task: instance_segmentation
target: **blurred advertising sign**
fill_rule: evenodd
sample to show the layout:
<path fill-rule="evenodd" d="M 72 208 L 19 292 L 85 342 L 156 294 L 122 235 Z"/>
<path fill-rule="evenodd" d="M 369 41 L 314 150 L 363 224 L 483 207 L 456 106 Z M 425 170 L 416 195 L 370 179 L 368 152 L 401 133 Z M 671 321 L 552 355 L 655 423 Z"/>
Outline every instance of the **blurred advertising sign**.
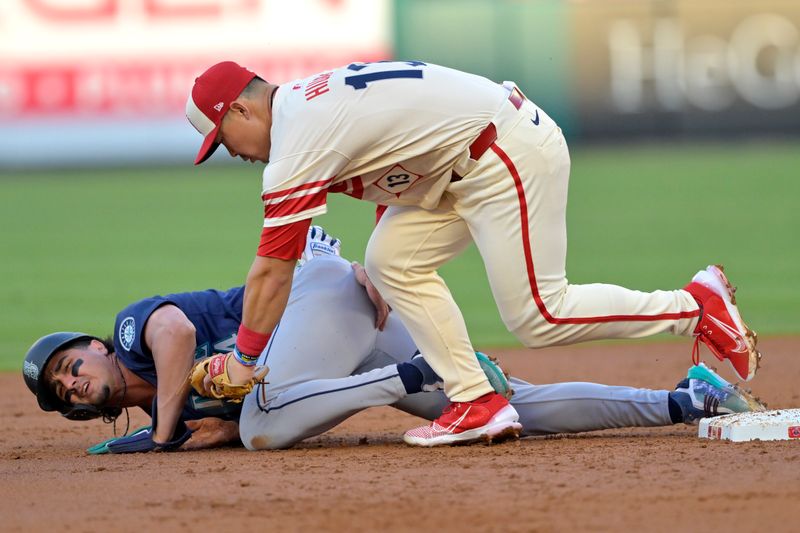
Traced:
<path fill-rule="evenodd" d="M 0 0 L 0 167 L 24 167 L 29 165 L 124 164 L 142 161 L 184 161 L 187 153 L 197 149 L 197 135 L 184 119 L 185 102 L 195 77 L 212 64 L 226 59 L 242 63 L 270 81 L 280 83 L 357 60 L 370 61 L 391 57 L 389 0 Z"/>
<path fill-rule="evenodd" d="M 686 0 L 666 1 L 616 0 L 601 2 L 576 2 L 573 16 L 575 92 L 582 132 L 587 135 L 609 135 L 644 132 L 658 133 L 742 134 L 800 132 L 800 3 L 795 0 Z"/>

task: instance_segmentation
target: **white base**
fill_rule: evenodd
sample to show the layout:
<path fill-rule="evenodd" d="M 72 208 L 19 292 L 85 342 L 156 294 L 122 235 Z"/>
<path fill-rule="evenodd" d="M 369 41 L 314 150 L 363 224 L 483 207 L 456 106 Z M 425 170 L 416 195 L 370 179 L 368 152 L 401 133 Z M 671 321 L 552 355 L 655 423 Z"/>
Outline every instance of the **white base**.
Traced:
<path fill-rule="evenodd" d="M 800 442 L 800 409 L 781 409 L 776 410 L 757 412 L 739 413 L 710 418 L 704 418 L 699 421 L 698 436 L 702 438 L 739 442 L 757 440 L 765 441 L 772 440 L 795 440 Z"/>

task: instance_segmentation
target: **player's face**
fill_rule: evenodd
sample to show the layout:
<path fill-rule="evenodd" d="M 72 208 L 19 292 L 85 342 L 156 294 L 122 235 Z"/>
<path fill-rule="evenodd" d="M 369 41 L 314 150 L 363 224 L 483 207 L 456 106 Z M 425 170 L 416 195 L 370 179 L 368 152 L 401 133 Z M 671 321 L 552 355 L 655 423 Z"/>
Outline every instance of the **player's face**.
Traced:
<path fill-rule="evenodd" d="M 68 349 L 57 354 L 49 361 L 45 370 L 46 382 L 60 399 L 70 405 L 79 404 L 88 404 L 100 407 L 105 406 L 113 392 L 115 380 L 113 364 L 104 345 L 96 340 L 92 340 L 90 345 L 85 347 Z"/>
<path fill-rule="evenodd" d="M 264 163 L 268 162 L 270 146 L 270 139 L 268 121 L 256 111 L 255 106 L 246 101 L 242 103 L 235 101 L 225 116 L 221 124 L 217 141 L 224 145 L 232 157 L 239 157 L 245 161 L 252 162 L 259 161 Z"/>

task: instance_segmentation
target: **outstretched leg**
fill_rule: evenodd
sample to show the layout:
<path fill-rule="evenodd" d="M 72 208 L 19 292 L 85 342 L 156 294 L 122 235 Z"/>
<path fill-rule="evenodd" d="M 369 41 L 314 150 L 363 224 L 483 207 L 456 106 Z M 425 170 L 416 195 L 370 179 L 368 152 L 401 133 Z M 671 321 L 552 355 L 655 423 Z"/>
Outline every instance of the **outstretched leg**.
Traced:
<path fill-rule="evenodd" d="M 560 433 L 573 433 L 613 428 L 663 426 L 672 424 L 668 403 L 669 392 L 665 390 L 651 390 L 620 386 L 611 386 L 592 383 L 574 382 L 539 385 L 534 385 L 512 377 L 511 383 L 516 393 L 511 401 L 520 415 L 524 436 L 530 436 Z"/>
<path fill-rule="evenodd" d="M 552 120 L 532 103 L 528 102 L 518 111 L 512 109 L 513 118 L 499 126 L 498 139 L 483 156 L 469 176 L 447 188 L 455 199 L 454 209 L 466 222 L 484 261 L 493 293 L 505 325 L 528 347 L 538 347 L 608 338 L 635 338 L 667 332 L 679 335 L 691 335 L 697 323 L 699 307 L 692 295 L 684 290 L 641 292 L 614 285 L 599 283 L 577 285 L 568 283 L 565 269 L 567 246 L 566 212 L 570 166 L 570 158 L 562 133 Z M 518 117 L 535 114 L 540 118 L 535 122 Z"/>

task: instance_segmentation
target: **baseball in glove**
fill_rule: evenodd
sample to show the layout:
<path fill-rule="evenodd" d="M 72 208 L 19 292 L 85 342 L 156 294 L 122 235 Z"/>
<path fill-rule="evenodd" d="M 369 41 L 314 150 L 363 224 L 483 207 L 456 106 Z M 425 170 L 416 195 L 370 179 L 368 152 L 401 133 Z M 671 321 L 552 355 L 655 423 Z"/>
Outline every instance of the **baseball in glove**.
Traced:
<path fill-rule="evenodd" d="M 265 365 L 256 367 L 252 378 L 242 384 L 233 384 L 228 373 L 229 360 L 234 356 L 231 352 L 227 354 L 218 354 L 206 359 L 202 360 L 195 364 L 189 379 L 191 385 L 197 393 L 203 396 L 235 402 L 241 402 L 247 394 L 251 392 L 256 384 L 266 384 L 263 379 L 270 369 Z M 206 390 L 204 381 L 207 374 L 210 378 L 211 386 Z"/>

